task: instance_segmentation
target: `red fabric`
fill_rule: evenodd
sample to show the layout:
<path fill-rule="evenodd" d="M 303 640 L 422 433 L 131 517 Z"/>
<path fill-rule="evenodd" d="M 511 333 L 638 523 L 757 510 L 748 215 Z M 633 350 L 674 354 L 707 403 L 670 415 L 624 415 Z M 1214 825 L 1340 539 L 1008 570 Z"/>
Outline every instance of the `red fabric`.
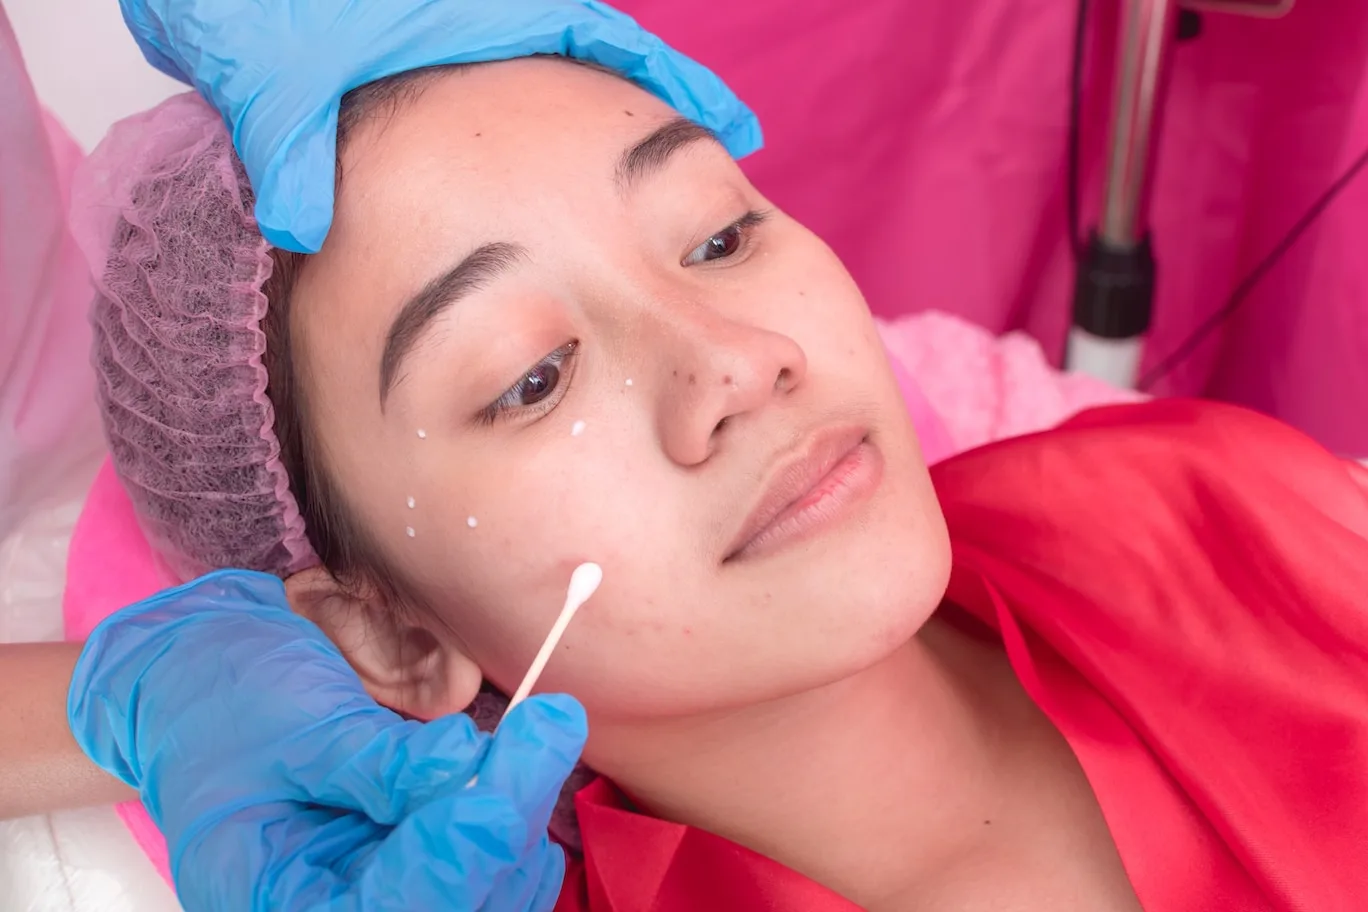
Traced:
<path fill-rule="evenodd" d="M 1089 411 L 1052 432 L 990 445 L 944 462 L 932 471 L 954 541 L 955 567 L 946 602 L 996 629 L 1025 688 L 1066 736 L 1088 774 L 1142 906 L 1151 912 L 1254 910 L 1336 912 L 1368 908 L 1368 499 L 1368 474 L 1283 425 L 1227 405 L 1167 400 Z M 579 795 L 586 859 L 573 864 L 557 912 L 738 912 L 769 909 L 848 912 L 853 905 L 775 863 L 708 834 L 634 814 L 607 783 L 597 783 Z"/>

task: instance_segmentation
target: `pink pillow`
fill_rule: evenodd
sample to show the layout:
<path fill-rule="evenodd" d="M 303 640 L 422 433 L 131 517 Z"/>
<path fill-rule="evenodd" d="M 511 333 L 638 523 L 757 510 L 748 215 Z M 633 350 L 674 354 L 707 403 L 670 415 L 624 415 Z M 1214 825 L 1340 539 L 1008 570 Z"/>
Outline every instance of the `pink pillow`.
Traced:
<path fill-rule="evenodd" d="M 73 641 L 84 640 L 99 623 L 115 611 L 181 582 L 165 570 L 141 531 L 131 503 L 116 476 L 111 463 L 106 459 L 94 482 L 71 538 L 63 605 L 66 638 Z M 171 884 L 166 842 L 139 802 L 130 802 L 117 806 L 117 811 L 160 874 Z"/>

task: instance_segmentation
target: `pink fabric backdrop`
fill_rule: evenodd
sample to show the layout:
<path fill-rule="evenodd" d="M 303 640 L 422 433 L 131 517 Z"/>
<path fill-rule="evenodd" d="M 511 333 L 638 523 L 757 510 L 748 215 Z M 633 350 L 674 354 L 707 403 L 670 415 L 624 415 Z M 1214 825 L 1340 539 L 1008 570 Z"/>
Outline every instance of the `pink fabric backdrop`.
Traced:
<path fill-rule="evenodd" d="M 746 166 L 770 198 L 823 235 L 855 272 L 877 313 L 887 316 L 933 308 L 953 312 L 995 331 L 1024 327 L 1057 359 L 1067 330 L 1072 274 L 1065 229 L 1067 93 L 1075 4 L 1069 0 L 751 0 L 720 7 L 672 0 L 617 0 L 646 26 L 718 71 L 759 112 L 769 146 Z M 1146 358 L 1152 365 L 1227 299 L 1232 288 L 1368 144 L 1368 4 L 1358 0 L 1302 0 L 1287 19 L 1271 22 L 1208 14 L 1203 37 L 1177 49 L 1152 213 L 1160 272 L 1156 320 Z M 1268 277 L 1234 319 L 1155 391 L 1219 396 L 1275 414 L 1346 454 L 1368 454 L 1368 188 L 1366 172 Z M 1104 141 L 1118 0 L 1092 0 L 1095 11 L 1084 148 L 1088 184 L 1096 190 Z"/>

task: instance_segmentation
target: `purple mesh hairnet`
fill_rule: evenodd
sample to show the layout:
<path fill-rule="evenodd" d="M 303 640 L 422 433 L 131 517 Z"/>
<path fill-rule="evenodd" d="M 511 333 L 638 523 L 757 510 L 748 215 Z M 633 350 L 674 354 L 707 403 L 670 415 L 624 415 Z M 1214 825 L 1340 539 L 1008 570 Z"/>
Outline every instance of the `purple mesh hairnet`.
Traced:
<path fill-rule="evenodd" d="M 114 465 L 151 543 L 176 574 L 187 579 L 217 568 L 236 567 L 287 576 L 317 563 L 280 458 L 262 356 L 266 341 L 260 324 L 268 303 L 261 289 L 273 266 L 252 214 L 254 199 L 223 122 L 198 96 L 187 93 L 117 124 L 86 162 L 73 193 L 73 229 L 91 267 L 96 287 L 92 315 L 97 392 Z"/>
<path fill-rule="evenodd" d="M 254 196 L 223 121 L 197 94 L 177 95 L 149 111 L 119 122 L 83 165 L 72 192 L 72 230 L 89 264 L 96 288 L 92 316 L 97 393 L 114 468 L 130 498 L 146 536 L 171 570 L 184 581 L 220 568 L 252 569 L 284 577 L 318 564 L 280 457 L 263 360 L 267 340 L 260 324 L 269 304 L 261 289 L 274 267 L 253 215 Z M 567 781 L 552 819 L 551 832 L 565 845 L 580 847 L 572 795 L 594 775 L 581 765 Z M 486 687 L 468 710 L 479 728 L 492 731 L 508 705 L 506 697 Z"/>

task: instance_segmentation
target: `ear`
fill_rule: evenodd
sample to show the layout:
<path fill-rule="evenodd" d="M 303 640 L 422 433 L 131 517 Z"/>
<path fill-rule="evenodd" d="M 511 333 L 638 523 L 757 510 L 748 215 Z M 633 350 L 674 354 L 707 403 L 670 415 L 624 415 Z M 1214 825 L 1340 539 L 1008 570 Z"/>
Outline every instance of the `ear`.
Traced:
<path fill-rule="evenodd" d="M 315 624 L 338 646 L 374 700 L 404 715 L 425 720 L 465 710 L 478 693 L 483 677 L 480 667 L 456 645 L 442 640 L 403 607 L 394 605 L 373 589 L 357 592 L 342 587 L 325 568 L 317 567 L 292 575 L 284 584 L 292 609 Z"/>

